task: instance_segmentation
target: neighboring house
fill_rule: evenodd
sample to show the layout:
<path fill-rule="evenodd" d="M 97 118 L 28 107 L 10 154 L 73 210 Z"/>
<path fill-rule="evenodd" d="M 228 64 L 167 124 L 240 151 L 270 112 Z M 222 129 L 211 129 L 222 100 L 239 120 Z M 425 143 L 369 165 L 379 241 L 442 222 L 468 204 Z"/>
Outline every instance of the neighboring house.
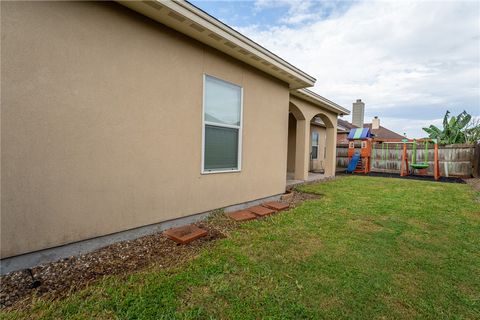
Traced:
<path fill-rule="evenodd" d="M 352 128 L 353 129 L 358 127 L 345 120 L 339 119 L 338 118 L 337 131 L 337 143 L 348 143 L 348 135 Z"/>
<path fill-rule="evenodd" d="M 365 128 L 369 128 L 371 133 L 373 134 L 374 138 L 377 141 L 388 142 L 401 142 L 404 138 L 405 140 L 405 136 L 399 134 L 380 125 L 380 119 L 378 118 L 374 118 L 372 123 L 366 123 L 362 126 Z M 378 125 L 375 125 L 376 120 L 378 120 Z"/>
<path fill-rule="evenodd" d="M 365 104 L 360 100 L 362 99 L 357 99 L 357 101 L 353 103 L 352 110 L 352 123 L 338 118 L 337 133 L 337 143 L 348 143 L 348 134 L 351 129 L 362 127 L 365 128 L 369 128 L 374 137 L 375 141 L 390 142 L 399 142 L 406 137 L 380 125 L 380 120 L 377 116 L 373 118 L 371 123 L 364 123 L 364 116 Z"/>
<path fill-rule="evenodd" d="M 318 152 L 325 175 L 335 175 L 337 116 L 350 113 L 346 109 L 306 89 L 314 85 L 315 79 L 187 2 L 175 1 L 137 1 L 117 3 L 103 2 L 1 2 L 2 72 L 1 254 L 2 272 L 89 250 L 112 242 L 160 230 L 167 226 L 164 222 L 239 204 L 274 198 L 285 192 L 287 171 L 296 179 L 307 180 L 313 149 Z M 313 118 L 322 119 L 323 127 L 311 124 Z M 318 132 L 312 148 L 311 132 Z"/>

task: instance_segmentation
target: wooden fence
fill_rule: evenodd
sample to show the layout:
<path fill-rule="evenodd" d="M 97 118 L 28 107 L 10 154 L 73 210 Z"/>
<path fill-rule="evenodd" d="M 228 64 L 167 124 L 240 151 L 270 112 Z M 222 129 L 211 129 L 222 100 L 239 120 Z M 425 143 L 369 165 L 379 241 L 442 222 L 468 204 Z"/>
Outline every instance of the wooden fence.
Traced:
<path fill-rule="evenodd" d="M 473 175 L 476 176 L 479 174 L 477 165 L 480 155 L 480 149 L 472 144 L 455 144 L 451 145 L 439 146 L 439 159 L 441 175 L 444 176 L 469 177 Z M 378 143 L 374 143 L 372 149 L 372 171 L 378 172 L 399 173 L 400 169 L 403 147 L 403 143 L 387 143 L 383 144 Z M 348 144 L 339 144 L 337 147 L 337 170 L 344 170 L 348 165 Z M 434 145 L 430 144 L 428 150 L 428 161 L 430 165 L 428 169 L 428 174 L 433 176 Z M 417 162 L 424 162 L 426 152 L 423 143 L 419 143 L 417 147 Z M 412 144 L 407 144 L 407 155 L 410 164 L 412 157 Z"/>

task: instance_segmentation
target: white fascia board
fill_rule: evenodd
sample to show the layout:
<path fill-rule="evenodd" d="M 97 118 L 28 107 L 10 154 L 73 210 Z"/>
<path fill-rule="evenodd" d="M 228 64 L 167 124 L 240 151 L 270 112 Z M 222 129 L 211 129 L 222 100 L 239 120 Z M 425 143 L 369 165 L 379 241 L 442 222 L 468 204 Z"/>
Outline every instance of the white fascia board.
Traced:
<path fill-rule="evenodd" d="M 310 102 L 314 104 L 327 109 L 337 114 L 342 115 L 349 115 L 351 112 L 347 109 L 321 96 L 309 90 L 305 89 L 298 89 L 296 90 L 291 90 L 290 92 L 292 95 Z"/>

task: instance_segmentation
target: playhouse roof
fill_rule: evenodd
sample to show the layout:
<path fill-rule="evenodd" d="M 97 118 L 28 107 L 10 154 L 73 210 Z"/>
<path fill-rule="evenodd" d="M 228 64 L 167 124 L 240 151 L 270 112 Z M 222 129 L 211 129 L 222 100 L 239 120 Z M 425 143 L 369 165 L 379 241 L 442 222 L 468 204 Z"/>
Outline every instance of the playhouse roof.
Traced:
<path fill-rule="evenodd" d="M 369 128 L 352 128 L 348 136 L 348 140 L 359 140 L 357 139 L 363 140 L 369 138 L 373 137 L 372 136 Z"/>

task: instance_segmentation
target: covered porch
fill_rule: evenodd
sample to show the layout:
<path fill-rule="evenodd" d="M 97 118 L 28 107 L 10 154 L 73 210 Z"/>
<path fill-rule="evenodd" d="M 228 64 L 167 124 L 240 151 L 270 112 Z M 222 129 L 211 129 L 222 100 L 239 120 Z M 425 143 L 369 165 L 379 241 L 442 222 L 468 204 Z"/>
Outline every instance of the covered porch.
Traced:
<path fill-rule="evenodd" d="M 304 89 L 292 91 L 290 94 L 288 132 L 287 171 L 286 175 L 287 187 L 300 183 L 326 179 L 335 175 L 336 163 L 336 143 L 337 121 L 338 115 L 350 114 L 348 110 L 330 101 L 311 91 Z"/>

